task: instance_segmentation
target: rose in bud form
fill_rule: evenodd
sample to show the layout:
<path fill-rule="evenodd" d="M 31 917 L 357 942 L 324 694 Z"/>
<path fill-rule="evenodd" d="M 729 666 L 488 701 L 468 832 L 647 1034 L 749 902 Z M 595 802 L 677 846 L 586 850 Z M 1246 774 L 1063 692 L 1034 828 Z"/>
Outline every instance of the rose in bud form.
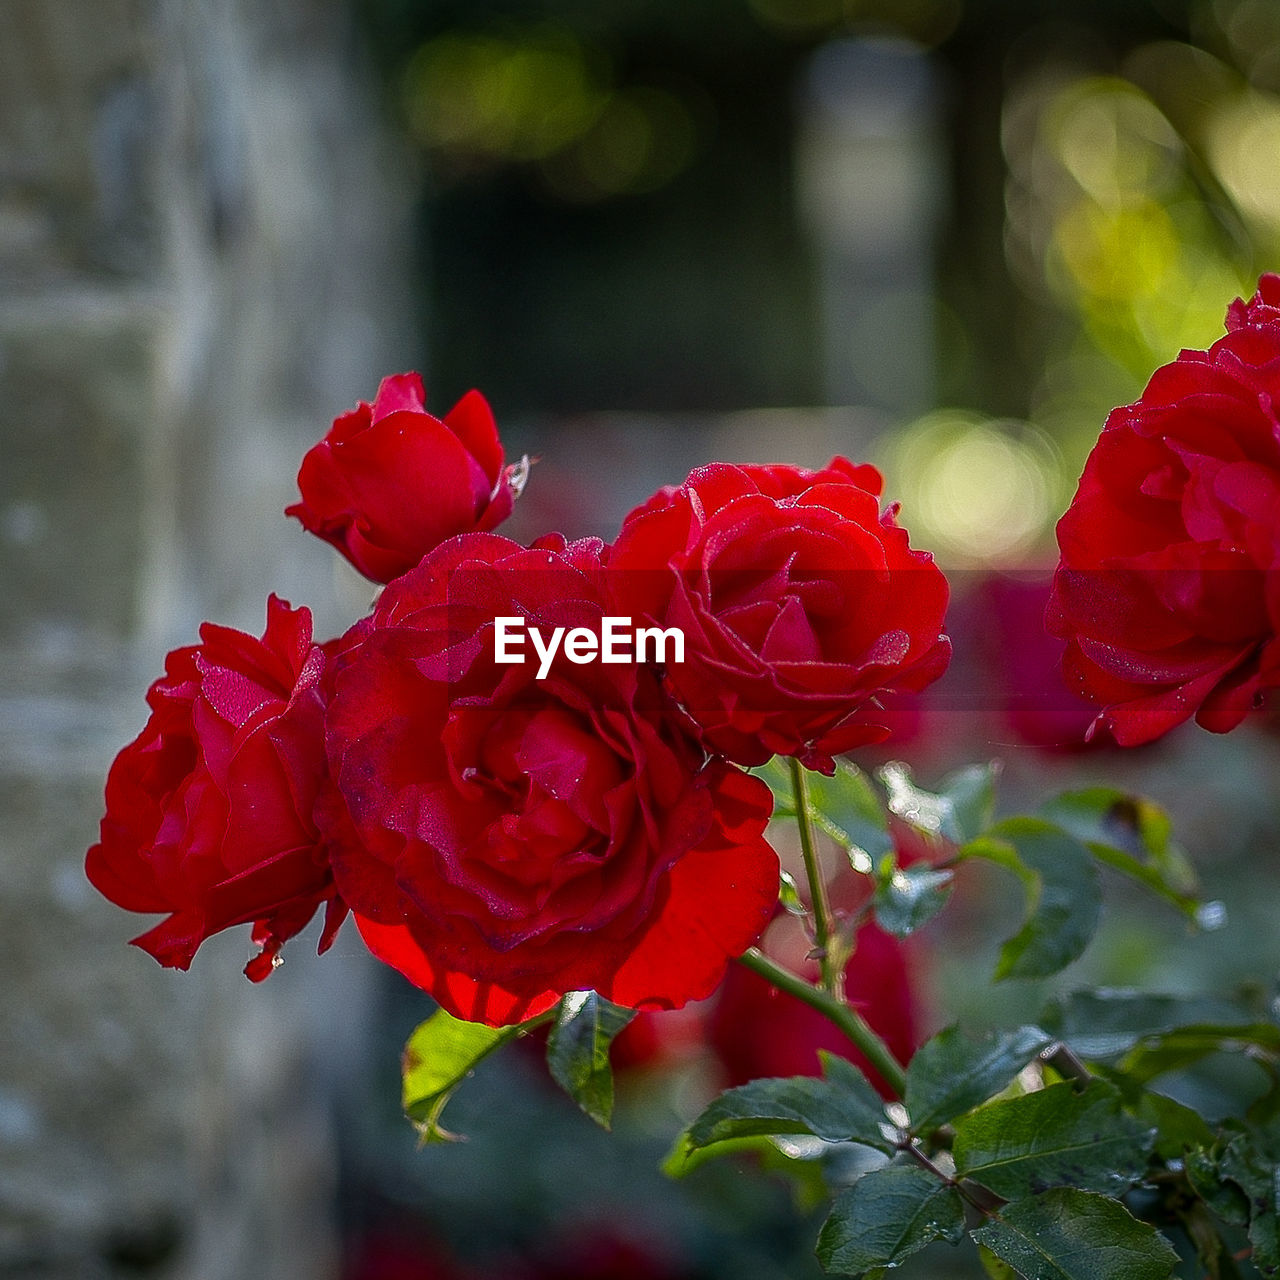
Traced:
<path fill-rule="evenodd" d="M 327 851 L 312 816 L 328 780 L 323 731 L 326 652 L 311 640 L 311 615 L 272 596 L 263 639 L 207 623 L 201 629 L 202 644 L 170 653 L 164 674 L 147 693 L 152 714 L 138 738 L 119 753 L 108 776 L 100 842 L 87 853 L 86 874 L 95 887 L 117 905 L 136 912 L 167 912 L 167 919 L 133 941 L 165 966 L 186 969 L 203 939 L 231 926 L 251 922 L 260 953 L 245 970 L 256 981 L 268 975 L 284 942 L 299 932 L 322 904 L 328 904 L 321 951 L 330 944 L 347 910 L 334 891 Z"/>
<path fill-rule="evenodd" d="M 471 390 L 441 420 L 426 412 L 422 380 L 417 373 L 409 373 L 385 378 L 372 405 L 363 402 L 335 420 L 329 433 L 305 455 L 297 480 L 302 500 L 286 509 L 286 514 L 297 517 L 308 531 L 333 544 L 365 577 L 386 583 L 414 567 L 435 546 L 457 533 L 493 529 L 511 513 L 515 491 L 490 407 L 481 394 Z"/>

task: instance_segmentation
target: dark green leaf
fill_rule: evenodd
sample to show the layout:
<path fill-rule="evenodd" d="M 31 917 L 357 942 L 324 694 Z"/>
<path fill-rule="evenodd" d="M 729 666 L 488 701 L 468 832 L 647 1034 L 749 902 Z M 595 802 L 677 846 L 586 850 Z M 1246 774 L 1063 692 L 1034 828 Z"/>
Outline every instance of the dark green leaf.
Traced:
<path fill-rule="evenodd" d="M 1148 1036 L 1139 1041 L 1120 1064 L 1120 1069 L 1134 1082 L 1144 1084 L 1167 1073 L 1183 1069 L 1214 1053 L 1247 1054 L 1255 1061 L 1280 1061 L 1280 1028 L 1268 1023 L 1249 1024 L 1198 1024 Z"/>
<path fill-rule="evenodd" d="M 820 1233 L 816 1250 L 823 1269 L 859 1276 L 875 1268 L 895 1267 L 934 1240 L 943 1239 L 955 1243 L 964 1235 L 964 1209 L 958 1191 L 925 1169 L 914 1164 L 892 1164 L 865 1175 L 838 1197 Z"/>
<path fill-rule="evenodd" d="M 634 1011 L 613 1004 L 592 991 L 578 991 L 564 995 L 548 1039 L 547 1060 L 551 1075 L 588 1116 L 607 1129 L 610 1125 L 613 1103 L 613 1081 L 609 1052 L 613 1038 L 633 1019 Z"/>
<path fill-rule="evenodd" d="M 1240 1135 L 1229 1144 L 1220 1162 L 1220 1170 L 1222 1178 L 1237 1185 L 1249 1200 L 1249 1238 L 1253 1248 L 1253 1264 L 1263 1276 L 1273 1276 L 1280 1272 L 1280 1169 L 1272 1153 L 1265 1152 L 1248 1136 Z"/>
<path fill-rule="evenodd" d="M 1123 1114 L 1119 1092 L 1105 1082 L 1093 1081 L 1081 1092 L 1068 1082 L 1016 1097 L 997 1100 L 977 1109 L 957 1123 L 953 1153 L 958 1173 L 974 1179 L 1009 1201 L 1059 1185 L 1119 1195 L 1140 1179 L 1147 1167 L 1147 1153 L 1155 1132 Z"/>
<path fill-rule="evenodd" d="M 1059 795 L 1042 807 L 1039 813 L 1083 842 L 1102 861 L 1153 890 L 1195 920 L 1199 909 L 1194 872 L 1182 851 L 1171 841 L 1171 822 L 1167 814 L 1151 801 L 1104 786 Z"/>
<path fill-rule="evenodd" d="M 1185 1170 L 1191 1186 L 1209 1208 L 1223 1221 L 1236 1226 L 1244 1226 L 1249 1222 L 1250 1202 L 1247 1193 L 1235 1183 L 1224 1177 L 1220 1164 L 1222 1153 L 1198 1150 L 1189 1152 L 1185 1161 Z"/>
<path fill-rule="evenodd" d="M 1119 1059 L 1144 1037 L 1169 1032 L 1183 1025 L 1208 1022 L 1247 1021 L 1245 1010 L 1231 1002 L 1217 998 L 1152 995 L 1124 989 L 1099 989 L 1081 991 L 1058 997 L 1043 1012 L 1040 1019 L 1042 1025 L 1068 1044 L 1084 1059 L 1099 1061 Z"/>
<path fill-rule="evenodd" d="M 890 863 L 877 878 L 874 906 L 876 919 L 881 928 L 899 938 L 908 936 L 933 918 L 944 905 L 949 897 L 954 876 L 953 872 L 918 864 L 913 866 L 900 868 Z"/>
<path fill-rule="evenodd" d="M 965 846 L 961 855 L 992 860 L 1019 875 L 1028 891 L 1028 915 L 1021 929 L 1003 944 L 996 970 L 997 980 L 1012 977 L 1033 978 L 1050 976 L 1081 955 L 1096 929 L 1102 901 L 1096 868 L 1086 848 L 1078 840 L 1040 818 L 1010 818 L 994 826 L 987 834 Z"/>
<path fill-rule="evenodd" d="M 1003 1208 L 991 1221 L 971 1234 L 973 1238 L 1017 1270 L 1027 1280 L 1166 1280 L 1179 1260 L 1175 1251 L 1154 1228 L 1133 1218 L 1117 1199 L 1072 1188 L 1056 1188 L 1030 1199 L 1017 1201 Z"/>
<path fill-rule="evenodd" d="M 842 1059 L 823 1054 L 824 1078 L 775 1078 L 756 1080 L 723 1093 L 691 1124 L 677 1144 L 686 1153 L 720 1142 L 757 1135 L 808 1134 L 830 1141 L 851 1141 L 890 1154 L 895 1148 L 894 1132 L 879 1096 L 858 1069 Z"/>
<path fill-rule="evenodd" d="M 521 1026 L 494 1028 L 457 1019 L 443 1010 L 439 1010 L 414 1030 L 402 1054 L 402 1100 L 404 1109 L 427 1141 L 448 1140 L 453 1136 L 439 1127 L 439 1118 L 451 1094 L 481 1060 L 503 1044 L 521 1034 Z"/>
<path fill-rule="evenodd" d="M 988 1100 L 1009 1084 L 1022 1068 L 1054 1040 L 1038 1027 L 1028 1026 L 971 1037 L 954 1026 L 939 1033 L 918 1050 L 908 1066 L 905 1102 L 914 1134 L 925 1134 Z"/>
<path fill-rule="evenodd" d="M 1213 1132 L 1199 1113 L 1167 1096 L 1143 1089 L 1133 1110 L 1138 1123 L 1155 1127 L 1156 1132 L 1155 1153 L 1164 1160 L 1184 1159 L 1189 1151 L 1211 1147 L 1216 1139 Z"/>

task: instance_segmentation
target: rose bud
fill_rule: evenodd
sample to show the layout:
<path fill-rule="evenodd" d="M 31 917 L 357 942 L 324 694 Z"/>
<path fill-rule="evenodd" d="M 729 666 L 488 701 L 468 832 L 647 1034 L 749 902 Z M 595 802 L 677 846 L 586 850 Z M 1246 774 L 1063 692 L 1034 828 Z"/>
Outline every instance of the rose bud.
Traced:
<path fill-rule="evenodd" d="M 287 508 L 285 515 L 297 517 L 308 531 L 333 544 L 365 577 L 386 583 L 415 566 L 435 545 L 460 532 L 492 529 L 511 514 L 515 492 L 490 407 L 477 391 L 469 391 L 442 420 L 426 412 L 421 376 L 409 373 L 385 378 L 372 405 L 363 402 L 335 420 L 329 433 L 305 455 L 297 478 L 302 501 Z"/>
<path fill-rule="evenodd" d="M 1106 731 L 1125 747 L 1153 740 L 1191 717 L 1215 733 L 1232 730 L 1280 679 L 1280 450 L 1275 404 L 1280 398 L 1280 277 L 1267 275 L 1250 303 L 1238 299 L 1227 312 L 1227 334 L 1205 351 L 1187 351 L 1155 372 L 1138 402 L 1113 410 L 1086 463 L 1076 495 L 1057 528 L 1061 557 L 1048 610 L 1049 627 L 1068 643 L 1062 664 L 1070 687 L 1104 707 L 1089 732 Z"/>
<path fill-rule="evenodd" d="M 133 941 L 165 966 L 186 969 L 203 939 L 231 926 L 253 921 L 253 941 L 262 949 L 245 970 L 255 982 L 268 975 L 284 942 L 299 932 L 322 904 L 328 904 L 320 951 L 329 946 L 346 912 L 333 887 L 326 848 L 312 814 L 327 777 L 323 732 L 324 651 L 311 640 L 311 615 L 272 596 L 262 639 L 208 623 L 201 628 L 202 644 L 170 653 L 165 674 L 148 692 L 151 716 L 138 738 L 119 753 L 108 775 L 100 841 L 87 852 L 86 874 L 95 887 L 117 905 L 136 912 L 168 912 L 168 918 Z"/>
<path fill-rule="evenodd" d="M 743 765 L 760 765 L 775 753 L 798 757 L 807 767 L 831 774 L 835 754 L 884 739 L 890 731 L 875 719 L 878 692 L 920 690 L 945 671 L 951 647 L 941 632 L 948 596 L 947 582 L 929 554 L 909 549 L 907 534 L 895 522 L 896 507 L 880 512 L 881 477 L 875 469 L 837 458 L 819 472 L 792 467 L 713 464 L 696 469 L 679 489 L 665 489 L 627 516 L 608 557 L 612 610 L 684 632 L 685 660 L 664 670 L 668 689 L 695 725 L 708 749 Z"/>
<path fill-rule="evenodd" d="M 327 721 L 330 761 L 359 843 L 334 854 L 335 877 L 368 946 L 458 1017 L 498 1025 L 524 1021 L 549 1008 L 566 992 L 590 989 L 631 1008 L 674 1008 L 712 992 L 730 960 L 751 945 L 775 908 L 778 861 L 763 835 L 772 804 L 764 784 L 705 754 L 670 711 L 655 672 L 647 665 L 571 662 L 562 648 L 543 679 L 536 660 L 513 664 L 496 661 L 494 619 L 515 616 L 547 630 L 582 627 L 599 635 L 604 614 L 600 543 L 548 537 L 528 549 L 497 535 L 476 533 L 451 539 L 382 593 L 361 642 L 340 661 Z"/>

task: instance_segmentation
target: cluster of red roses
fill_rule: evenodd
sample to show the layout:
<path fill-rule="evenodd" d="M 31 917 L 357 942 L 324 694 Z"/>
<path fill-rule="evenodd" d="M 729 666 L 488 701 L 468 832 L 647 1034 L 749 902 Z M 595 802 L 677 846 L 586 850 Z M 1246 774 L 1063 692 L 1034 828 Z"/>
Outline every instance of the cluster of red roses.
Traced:
<path fill-rule="evenodd" d="M 487 531 L 512 510 L 514 486 L 487 403 L 473 391 L 441 421 L 426 413 L 417 376 L 387 378 L 376 400 L 342 417 L 303 461 L 294 515 L 385 588 L 370 614 L 335 642 L 314 643 L 309 613 L 272 598 L 262 639 L 206 624 L 200 645 L 175 651 L 149 694 L 151 720 L 111 767 L 100 842 L 87 855 L 88 876 L 107 897 L 132 910 L 169 913 L 137 942 L 164 964 L 185 968 L 206 936 L 248 921 L 260 951 L 245 971 L 257 980 L 271 971 L 281 947 L 325 905 L 324 949 L 349 910 L 371 952 L 408 976 L 457 1016 L 498 1025 L 535 1017 L 569 990 L 592 989 L 626 1007 L 671 1008 L 712 993 L 731 959 L 755 942 L 777 905 L 778 860 L 763 836 L 772 806 L 768 788 L 742 769 L 782 753 L 829 772 L 835 754 L 885 736 L 873 717 L 877 691 L 922 688 L 946 667 L 946 579 L 879 505 L 879 473 L 837 458 L 824 470 L 710 464 L 629 514 L 614 545 L 549 535 L 526 547 Z M 620 616 L 685 634 L 683 662 L 573 663 L 560 652 L 547 672 L 495 660 L 494 619 L 516 616 L 547 634 Z"/>
<path fill-rule="evenodd" d="M 324 949 L 350 910 L 368 947 L 461 1017 L 500 1025 L 536 1016 L 567 991 L 590 989 L 631 1008 L 673 1008 L 711 993 L 731 959 L 755 942 L 777 904 L 778 862 L 763 835 L 772 804 L 763 783 L 742 770 L 780 753 L 827 772 L 835 755 L 886 736 L 874 717 L 878 692 L 922 689 L 947 666 L 945 578 L 880 505 L 880 474 L 837 458 L 825 470 L 709 464 L 631 512 L 613 545 L 548 535 L 525 547 L 488 531 L 511 512 L 516 487 L 486 402 L 473 391 L 441 421 L 427 414 L 417 376 L 387 378 L 374 402 L 343 416 L 303 461 L 294 515 L 385 588 L 371 613 L 335 642 L 314 643 L 309 613 L 272 598 L 263 639 L 207 624 L 199 646 L 177 650 L 149 694 L 151 719 L 111 768 L 101 840 L 87 855 L 89 879 L 119 905 L 168 917 L 136 941 L 163 963 L 184 968 L 207 935 L 249 921 L 260 952 L 246 972 L 265 977 L 283 944 L 325 905 Z M 1267 275 L 1253 300 L 1232 305 L 1224 338 L 1157 371 L 1139 402 L 1112 413 L 1058 530 L 1062 556 L 1049 609 L 1049 629 L 1068 642 L 1065 667 L 1073 688 L 1106 707 L 1095 723 L 1126 744 L 1151 740 L 1192 715 L 1211 730 L 1233 728 L 1280 674 L 1280 281 Z M 678 664 L 553 661 L 547 675 L 495 660 L 494 619 L 515 616 L 549 634 L 559 627 L 601 633 L 605 616 L 683 631 L 686 654 Z"/>

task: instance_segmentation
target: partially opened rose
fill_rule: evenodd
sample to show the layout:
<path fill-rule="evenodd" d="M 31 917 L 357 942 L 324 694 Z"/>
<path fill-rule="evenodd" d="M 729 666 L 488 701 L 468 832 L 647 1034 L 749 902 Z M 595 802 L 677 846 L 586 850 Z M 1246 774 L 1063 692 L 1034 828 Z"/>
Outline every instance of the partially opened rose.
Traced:
<path fill-rule="evenodd" d="M 500 1025 L 534 1017 L 568 991 L 590 988 L 630 1008 L 670 1008 L 707 995 L 767 921 L 776 901 L 779 865 L 763 834 L 772 803 L 760 781 L 712 760 L 670 715 L 655 672 L 634 664 L 574 663 L 561 650 L 543 679 L 537 661 L 502 665 L 495 658 L 495 618 L 519 617 L 550 635 L 556 626 L 600 632 L 604 613 L 600 543 L 548 537 L 529 550 L 492 533 L 454 538 L 382 593 L 367 630 L 341 663 L 328 716 L 329 757 L 360 843 L 334 855 L 335 876 L 370 948 L 460 1017 Z"/>
<path fill-rule="evenodd" d="M 1222 733 L 1236 726 L 1280 678 L 1280 436 L 1275 405 L 1280 402 L 1280 277 L 1264 275 L 1251 302 L 1237 301 L 1227 314 L 1228 333 L 1206 352 L 1188 351 L 1155 372 L 1139 401 L 1113 410 L 1087 462 L 1074 500 L 1057 527 L 1061 558 L 1047 615 L 1052 631 L 1068 641 L 1063 668 L 1072 687 L 1104 708 L 1090 731 L 1107 730 L 1124 746 L 1150 741 L 1193 716 L 1206 728 Z"/>
<path fill-rule="evenodd" d="M 284 942 L 302 930 L 322 904 L 328 904 L 321 951 L 329 945 L 346 911 L 334 890 L 326 850 L 312 814 L 327 779 L 323 734 L 324 650 L 312 642 L 310 613 L 271 597 L 262 639 L 208 623 L 201 628 L 201 644 L 171 652 L 164 675 L 149 690 L 150 718 L 138 738 L 121 751 L 109 772 L 100 840 L 86 855 L 87 878 L 110 900 L 132 911 L 166 913 L 168 918 L 133 941 L 166 966 L 187 969 L 201 941 L 220 930 L 250 921 L 260 953 L 245 970 L 256 981 L 268 975 Z"/>
<path fill-rule="evenodd" d="M 874 716 L 877 692 L 919 690 L 941 674 L 949 660 L 950 644 L 941 633 L 948 596 L 947 583 L 929 555 L 909 548 L 907 533 L 895 523 L 896 508 L 880 511 L 881 476 L 875 469 L 836 458 L 820 472 L 787 466 L 706 465 L 695 470 L 680 488 L 663 490 L 627 517 L 608 558 L 614 611 L 683 630 L 686 660 L 666 666 L 667 684 L 712 751 L 744 765 L 761 764 L 775 753 L 797 757 L 809 767 L 831 773 L 834 755 L 888 736 Z"/>
<path fill-rule="evenodd" d="M 289 507 L 285 514 L 297 517 L 307 530 L 336 546 L 359 571 L 376 582 L 387 582 L 408 570 L 439 543 L 460 532 L 492 529 L 511 513 L 514 495 L 492 412 L 481 394 L 471 390 L 441 420 L 426 412 L 423 386 L 419 374 L 410 373 L 385 378 L 372 405 L 363 402 L 335 420 L 329 433 L 305 455 L 297 480 L 302 501 Z"/>

